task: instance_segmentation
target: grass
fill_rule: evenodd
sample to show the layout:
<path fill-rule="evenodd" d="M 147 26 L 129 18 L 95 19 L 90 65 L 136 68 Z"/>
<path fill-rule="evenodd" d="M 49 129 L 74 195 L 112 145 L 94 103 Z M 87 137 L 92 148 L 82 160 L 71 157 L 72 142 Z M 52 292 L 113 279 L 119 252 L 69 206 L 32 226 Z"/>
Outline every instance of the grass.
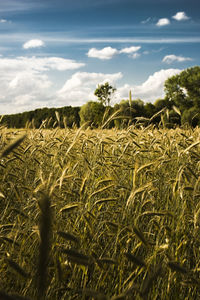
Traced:
<path fill-rule="evenodd" d="M 51 130 L 11 130 L 1 127 L 0 194 L 0 299 L 156 299 L 198 299 L 200 295 L 200 226 L 200 151 L 200 129 L 156 129 L 152 127 L 137 129 L 132 126 L 125 130 L 62 130 L 58 128 Z"/>

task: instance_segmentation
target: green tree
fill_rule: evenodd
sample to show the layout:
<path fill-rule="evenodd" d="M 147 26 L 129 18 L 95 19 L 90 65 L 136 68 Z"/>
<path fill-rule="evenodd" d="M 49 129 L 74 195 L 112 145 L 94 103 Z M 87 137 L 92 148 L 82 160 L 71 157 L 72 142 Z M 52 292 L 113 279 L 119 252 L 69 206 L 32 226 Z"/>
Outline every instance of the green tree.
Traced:
<path fill-rule="evenodd" d="M 181 72 L 180 74 L 173 76 L 166 80 L 165 85 L 166 98 L 171 101 L 173 101 L 176 106 L 183 112 L 185 109 L 189 109 L 194 106 L 196 107 L 200 107 L 200 67 L 198 66 L 194 66 L 196 67 L 189 68 Z"/>
<path fill-rule="evenodd" d="M 157 99 L 154 103 L 154 105 L 156 112 L 160 111 L 161 109 L 166 108 L 171 109 L 173 105 L 173 101 L 171 101 L 167 98 L 165 99 Z"/>
<path fill-rule="evenodd" d="M 129 125 L 134 122 L 136 117 L 140 117 L 144 115 L 144 103 L 141 99 L 133 100 L 132 101 L 131 96 L 129 100 L 121 100 L 121 102 L 120 103 L 115 105 L 114 108 L 115 111 L 119 110 L 120 108 L 121 112 L 120 114 L 121 118 L 115 120 L 115 126 L 118 128 L 125 128 Z"/>
<path fill-rule="evenodd" d="M 189 109 L 184 111 L 181 117 L 181 123 L 183 124 L 187 124 L 193 127 L 200 126 L 200 113 L 199 108 L 198 108 L 194 106 L 195 107 L 193 107 Z"/>
<path fill-rule="evenodd" d="M 155 114 L 156 110 L 154 104 L 147 102 L 149 103 L 145 103 L 144 108 L 144 117 L 149 118 L 150 118 Z"/>
<path fill-rule="evenodd" d="M 98 85 L 97 89 L 95 90 L 94 95 L 98 97 L 98 99 L 103 105 L 108 106 L 110 105 L 110 103 L 112 96 L 116 90 L 117 89 L 113 87 L 107 82 L 104 84 Z"/>
<path fill-rule="evenodd" d="M 90 125 L 94 127 L 98 127 L 102 125 L 102 122 L 105 111 L 105 107 L 104 106 L 102 103 L 94 102 L 95 101 L 90 101 L 83 105 L 82 105 L 79 113 L 80 117 L 80 121 L 81 125 L 87 122 L 90 122 Z"/>

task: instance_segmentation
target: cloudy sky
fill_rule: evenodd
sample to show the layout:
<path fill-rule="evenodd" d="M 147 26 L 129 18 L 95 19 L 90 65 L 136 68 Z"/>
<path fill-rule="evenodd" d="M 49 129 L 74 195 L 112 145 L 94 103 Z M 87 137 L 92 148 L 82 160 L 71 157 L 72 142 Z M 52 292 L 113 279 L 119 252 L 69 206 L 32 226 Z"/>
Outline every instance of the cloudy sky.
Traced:
<path fill-rule="evenodd" d="M 118 89 L 112 103 L 128 98 L 130 89 L 134 99 L 139 98 L 147 102 L 153 102 L 164 95 L 163 84 L 168 77 L 178 73 L 183 69 L 200 64 L 200 4 L 198 0 L 0 0 L 0 114 L 15 113 L 42 107 L 80 106 L 90 100 L 95 100 L 94 91 L 97 85 L 107 81 Z"/>

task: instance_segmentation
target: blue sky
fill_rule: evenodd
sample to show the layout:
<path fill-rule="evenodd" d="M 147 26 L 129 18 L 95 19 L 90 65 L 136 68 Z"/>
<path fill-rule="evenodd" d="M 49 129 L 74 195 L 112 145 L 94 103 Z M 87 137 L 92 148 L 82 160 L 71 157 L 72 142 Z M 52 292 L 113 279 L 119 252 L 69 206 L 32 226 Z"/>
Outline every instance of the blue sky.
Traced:
<path fill-rule="evenodd" d="M 198 0 L 72 0 L 0 0 L 0 114 L 15 113 L 30 110 L 41 107 L 59 107 L 67 105 L 77 106 L 85 103 L 90 100 L 95 100 L 94 91 L 98 84 L 108 81 L 117 88 L 112 104 L 127 98 L 130 89 L 134 99 L 139 98 L 147 102 L 152 102 L 164 96 L 163 85 L 167 78 L 180 72 L 184 69 L 200 64 L 200 5 Z"/>

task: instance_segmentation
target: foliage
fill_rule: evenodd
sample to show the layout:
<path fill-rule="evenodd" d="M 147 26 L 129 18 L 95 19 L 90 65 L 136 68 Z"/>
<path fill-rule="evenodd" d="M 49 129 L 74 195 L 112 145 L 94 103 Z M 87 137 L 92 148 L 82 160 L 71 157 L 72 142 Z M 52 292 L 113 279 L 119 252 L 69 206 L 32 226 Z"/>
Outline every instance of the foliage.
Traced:
<path fill-rule="evenodd" d="M 180 74 L 173 76 L 167 80 L 166 79 L 165 86 L 166 98 L 171 101 L 178 107 L 183 111 L 186 109 L 193 107 L 191 106 L 200 107 L 200 88 L 199 84 L 200 80 L 200 67 L 198 66 L 194 66 L 196 67 L 189 68 L 181 72 Z"/>
<path fill-rule="evenodd" d="M 132 126 L 125 130 L 91 130 L 55 129 L 11 130 L 1 127 L 0 141 L 1 145 L 0 179 L 0 272 L 0 299 L 47 299 L 51 300 L 64 299 L 128 299 L 200 299 L 199 284 L 200 280 L 199 267 L 200 263 L 199 250 L 200 207 L 199 203 L 200 185 L 199 179 L 200 173 L 199 155 L 200 147 L 200 129 L 179 130 L 169 130 L 157 129 L 153 126 L 139 130 Z"/>
<path fill-rule="evenodd" d="M 154 104 L 156 111 L 160 111 L 161 109 L 166 108 L 171 109 L 173 105 L 173 102 L 168 99 L 157 99 L 154 103 Z"/>
<path fill-rule="evenodd" d="M 130 99 L 128 100 L 123 100 L 118 104 L 115 105 L 114 108 L 115 111 L 119 109 L 121 110 L 121 114 L 123 117 L 123 118 L 115 120 L 115 125 L 118 129 L 121 128 L 125 128 L 129 125 L 134 122 L 135 118 L 144 115 L 144 105 L 143 101 L 139 99 L 135 100 Z"/>
<path fill-rule="evenodd" d="M 151 118 L 156 112 L 155 105 L 151 103 L 145 103 L 144 106 L 144 117 Z"/>
<path fill-rule="evenodd" d="M 110 105 L 111 98 L 114 93 L 116 90 L 117 89 L 113 87 L 107 82 L 104 84 L 98 85 L 97 89 L 95 90 L 94 95 L 98 97 L 98 99 L 103 105 L 108 106 Z"/>
<path fill-rule="evenodd" d="M 195 107 L 193 107 L 189 109 L 184 111 L 182 115 L 182 119 L 181 117 L 182 124 L 187 124 L 193 127 L 198 126 L 200 126 L 200 112 L 199 108 Z"/>
<path fill-rule="evenodd" d="M 92 101 L 89 101 L 81 107 L 80 112 L 80 121 L 81 125 L 87 122 L 89 122 L 90 125 L 94 127 L 98 127 L 102 125 L 103 116 L 105 111 L 105 108 L 103 104 L 101 103 L 96 102 Z"/>
<path fill-rule="evenodd" d="M 5 115 L 3 118 L 4 125 L 5 123 L 8 128 L 25 128 L 29 123 L 29 126 L 31 126 L 35 128 L 39 128 L 43 123 L 46 120 L 45 128 L 51 128 L 57 126 L 58 126 L 58 124 L 55 112 L 57 111 L 60 117 L 60 122 L 59 126 L 62 128 L 67 127 L 71 128 L 74 126 L 79 127 L 80 123 L 79 110 L 81 109 L 78 107 L 65 106 L 67 107 L 57 108 L 47 108 L 37 109 L 33 111 L 26 112 L 17 114 Z"/>

